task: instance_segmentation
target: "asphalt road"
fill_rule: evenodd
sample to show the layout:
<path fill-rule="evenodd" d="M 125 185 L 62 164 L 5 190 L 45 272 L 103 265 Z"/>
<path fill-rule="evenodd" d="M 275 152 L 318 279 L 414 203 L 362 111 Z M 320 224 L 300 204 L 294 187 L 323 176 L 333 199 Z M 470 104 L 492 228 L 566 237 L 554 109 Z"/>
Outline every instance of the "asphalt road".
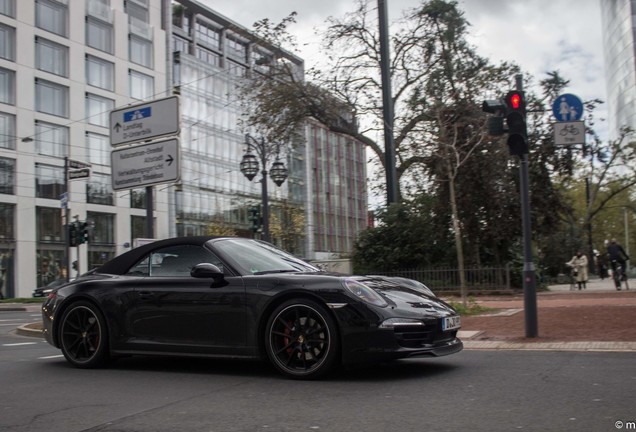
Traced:
<path fill-rule="evenodd" d="M 623 422 L 623 430 L 630 430 L 636 419 L 636 408 L 633 397 L 636 386 L 636 353 L 620 353 L 517 351 L 468 351 L 439 359 L 416 359 L 340 371 L 327 380 L 315 382 L 292 381 L 282 378 L 264 363 L 134 357 L 119 360 L 110 369 L 82 370 L 70 368 L 57 350 L 37 338 L 18 336 L 12 333 L 15 324 L 34 321 L 30 312 L 0 312 L 0 429 L 4 432 L 77 432 L 82 431 L 123 432 L 204 431 L 209 432 L 372 431 L 502 431 L 519 430 L 542 431 L 616 431 L 615 422 Z"/>

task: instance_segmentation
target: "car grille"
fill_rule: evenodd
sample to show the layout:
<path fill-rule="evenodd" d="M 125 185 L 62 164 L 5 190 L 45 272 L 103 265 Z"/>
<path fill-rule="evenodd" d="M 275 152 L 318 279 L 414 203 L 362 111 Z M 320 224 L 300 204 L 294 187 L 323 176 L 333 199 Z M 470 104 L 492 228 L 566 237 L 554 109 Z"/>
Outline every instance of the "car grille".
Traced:
<path fill-rule="evenodd" d="M 401 347 L 408 348 L 418 348 L 435 343 L 452 340 L 456 337 L 457 330 L 453 330 L 444 332 L 442 331 L 438 321 L 429 321 L 423 326 L 401 326 L 393 328 L 398 343 Z"/>

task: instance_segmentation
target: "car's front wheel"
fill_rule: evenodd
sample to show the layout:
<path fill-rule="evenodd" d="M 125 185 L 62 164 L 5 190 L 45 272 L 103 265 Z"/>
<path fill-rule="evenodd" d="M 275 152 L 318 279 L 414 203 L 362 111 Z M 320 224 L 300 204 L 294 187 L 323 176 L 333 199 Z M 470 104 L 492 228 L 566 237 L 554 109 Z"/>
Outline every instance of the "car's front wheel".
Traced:
<path fill-rule="evenodd" d="M 318 378 L 331 371 L 338 361 L 339 343 L 339 337 L 336 325 L 326 308 L 316 302 L 306 299 L 296 299 L 285 302 L 276 308 L 268 320 L 266 331 L 266 350 L 271 363 L 281 372 L 291 378 L 313 379 Z"/>
<path fill-rule="evenodd" d="M 69 306 L 64 313 L 61 319 L 59 338 L 62 352 L 66 359 L 75 366 L 81 368 L 92 368 L 100 366 L 105 363 L 109 356 L 106 324 L 102 314 L 91 302 L 79 301 Z"/>

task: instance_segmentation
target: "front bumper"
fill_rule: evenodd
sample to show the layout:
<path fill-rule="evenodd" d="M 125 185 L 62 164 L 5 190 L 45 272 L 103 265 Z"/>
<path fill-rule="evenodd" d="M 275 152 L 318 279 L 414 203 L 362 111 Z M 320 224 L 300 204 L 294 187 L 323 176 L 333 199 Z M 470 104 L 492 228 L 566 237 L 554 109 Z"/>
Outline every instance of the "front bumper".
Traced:
<path fill-rule="evenodd" d="M 344 336 L 342 345 L 343 349 L 342 358 L 343 364 L 351 364 L 378 361 L 384 361 L 419 356 L 438 357 L 457 353 L 463 349 L 463 344 L 457 336 L 457 330 L 442 332 L 435 329 L 429 334 L 409 334 L 404 328 L 396 329 L 378 329 L 372 330 L 368 329 L 363 332 L 350 333 Z"/>

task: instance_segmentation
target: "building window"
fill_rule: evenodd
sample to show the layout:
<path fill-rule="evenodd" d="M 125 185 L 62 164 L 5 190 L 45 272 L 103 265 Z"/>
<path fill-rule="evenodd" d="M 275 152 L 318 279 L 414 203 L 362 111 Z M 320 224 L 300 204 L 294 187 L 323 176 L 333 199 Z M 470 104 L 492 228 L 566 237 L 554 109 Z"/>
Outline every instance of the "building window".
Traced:
<path fill-rule="evenodd" d="M 59 278 L 64 278 L 66 273 L 66 267 L 64 264 L 64 254 L 63 245 L 58 245 L 46 243 L 41 243 L 38 245 L 37 256 L 37 267 L 38 271 L 37 276 L 37 281 L 38 287 L 45 286 Z"/>
<path fill-rule="evenodd" d="M 69 127 L 61 126 L 40 121 L 35 121 L 35 143 L 36 151 L 40 154 L 62 158 L 68 155 L 69 141 Z"/>
<path fill-rule="evenodd" d="M 61 242 L 65 240 L 62 230 L 61 215 L 59 208 L 37 207 L 36 209 L 37 225 L 37 239 L 41 242 Z"/>
<path fill-rule="evenodd" d="M 86 147 L 88 152 L 88 156 L 87 158 L 91 164 L 106 165 L 110 165 L 110 144 L 109 137 L 90 132 L 86 132 Z"/>
<path fill-rule="evenodd" d="M 36 0 L 36 26 L 40 28 L 64 37 L 68 37 L 68 9 L 65 3 L 52 0 Z"/>
<path fill-rule="evenodd" d="M 87 212 L 87 219 L 92 227 L 90 234 L 90 240 L 88 244 L 88 268 L 92 269 L 105 263 L 115 256 L 115 240 L 114 236 L 115 230 L 115 214 L 92 212 Z"/>
<path fill-rule="evenodd" d="M 243 61 L 247 61 L 247 45 L 239 41 L 227 37 L 226 47 L 227 45 L 227 54 L 231 56 L 239 59 Z"/>
<path fill-rule="evenodd" d="M 133 70 L 129 70 L 129 81 L 130 97 L 139 100 L 143 100 L 152 98 L 154 94 L 154 78 L 151 76 L 143 74 L 139 72 Z"/>
<path fill-rule="evenodd" d="M 14 115 L 6 113 L 0 112 L 0 148 L 15 150 L 16 134 L 16 120 Z"/>
<path fill-rule="evenodd" d="M 87 183 L 87 203 L 107 205 L 114 205 L 114 195 L 111 184 L 111 176 L 97 173 L 91 173 L 90 179 Z"/>
<path fill-rule="evenodd" d="M 3 103 L 13 105 L 15 104 L 15 72 L 11 70 L 0 68 L 0 102 Z"/>
<path fill-rule="evenodd" d="M 196 57 L 200 60 L 208 64 L 218 67 L 220 67 L 220 63 L 221 57 L 220 55 L 202 47 L 197 46 L 195 52 Z"/>
<path fill-rule="evenodd" d="M 86 19 L 86 44 L 91 47 L 110 54 L 113 54 L 113 25 L 106 23 L 88 16 Z"/>
<path fill-rule="evenodd" d="M 132 189 L 130 195 L 131 199 L 130 200 L 130 208 L 145 209 L 146 207 L 146 196 L 145 189 Z"/>
<path fill-rule="evenodd" d="M 15 28 L 0 24 L 0 57 L 7 60 L 14 61 L 15 59 Z"/>
<path fill-rule="evenodd" d="M 149 22 L 148 4 L 147 0 L 126 0 L 125 3 L 125 9 L 127 14 L 131 17 L 147 23 Z"/>
<path fill-rule="evenodd" d="M 36 36 L 36 67 L 37 69 L 65 77 L 68 77 L 68 61 L 69 51 L 68 47 L 50 41 Z"/>
<path fill-rule="evenodd" d="M 229 74 L 233 76 L 240 77 L 242 78 L 246 76 L 247 72 L 247 68 L 246 67 L 235 62 L 230 60 L 228 60 L 227 64 Z"/>
<path fill-rule="evenodd" d="M 68 103 L 68 95 L 69 91 L 68 87 L 62 85 L 39 79 L 36 79 L 36 111 L 62 117 L 68 118 L 68 112 L 69 108 Z"/>
<path fill-rule="evenodd" d="M 97 126 L 108 127 L 109 117 L 109 113 L 114 107 L 114 101 L 103 97 L 88 93 L 86 93 L 86 115 L 88 123 Z"/>
<path fill-rule="evenodd" d="M 0 0 L 0 14 L 2 14 L 10 17 L 15 18 L 15 0 Z"/>
<path fill-rule="evenodd" d="M 53 166 L 36 163 L 36 197 L 41 198 L 46 198 L 59 200 L 61 195 L 65 190 L 64 175 L 64 171 L 63 167 Z"/>
<path fill-rule="evenodd" d="M 14 217 L 15 205 L 10 204 L 0 203 L 0 243 L 4 243 L 5 241 L 15 239 L 14 226 L 15 228 Z M 0 268 L 2 264 L 0 261 Z"/>
<path fill-rule="evenodd" d="M 196 22 L 195 27 L 195 33 L 197 42 L 204 43 L 214 48 L 219 49 L 220 47 L 221 34 L 219 30 L 205 23 L 200 22 Z"/>
<path fill-rule="evenodd" d="M 187 54 L 189 53 L 189 42 L 188 40 L 175 35 L 174 34 L 172 39 L 173 43 L 172 46 L 173 52 L 183 52 Z"/>
<path fill-rule="evenodd" d="M 131 244 L 135 245 L 134 244 L 134 240 L 137 238 L 146 238 L 146 217 L 140 216 L 131 216 Z"/>
<path fill-rule="evenodd" d="M 131 62 L 144 66 L 151 69 L 153 65 L 153 42 L 132 34 L 129 34 L 129 58 Z"/>
<path fill-rule="evenodd" d="M 0 157 L 0 194 L 4 194 L 15 195 L 15 174 L 16 176 L 15 168 L 16 164 L 14 159 L 4 158 Z"/>
<path fill-rule="evenodd" d="M 114 64 L 94 56 L 88 55 L 86 57 L 86 80 L 89 85 L 111 91 L 114 89 Z"/>

